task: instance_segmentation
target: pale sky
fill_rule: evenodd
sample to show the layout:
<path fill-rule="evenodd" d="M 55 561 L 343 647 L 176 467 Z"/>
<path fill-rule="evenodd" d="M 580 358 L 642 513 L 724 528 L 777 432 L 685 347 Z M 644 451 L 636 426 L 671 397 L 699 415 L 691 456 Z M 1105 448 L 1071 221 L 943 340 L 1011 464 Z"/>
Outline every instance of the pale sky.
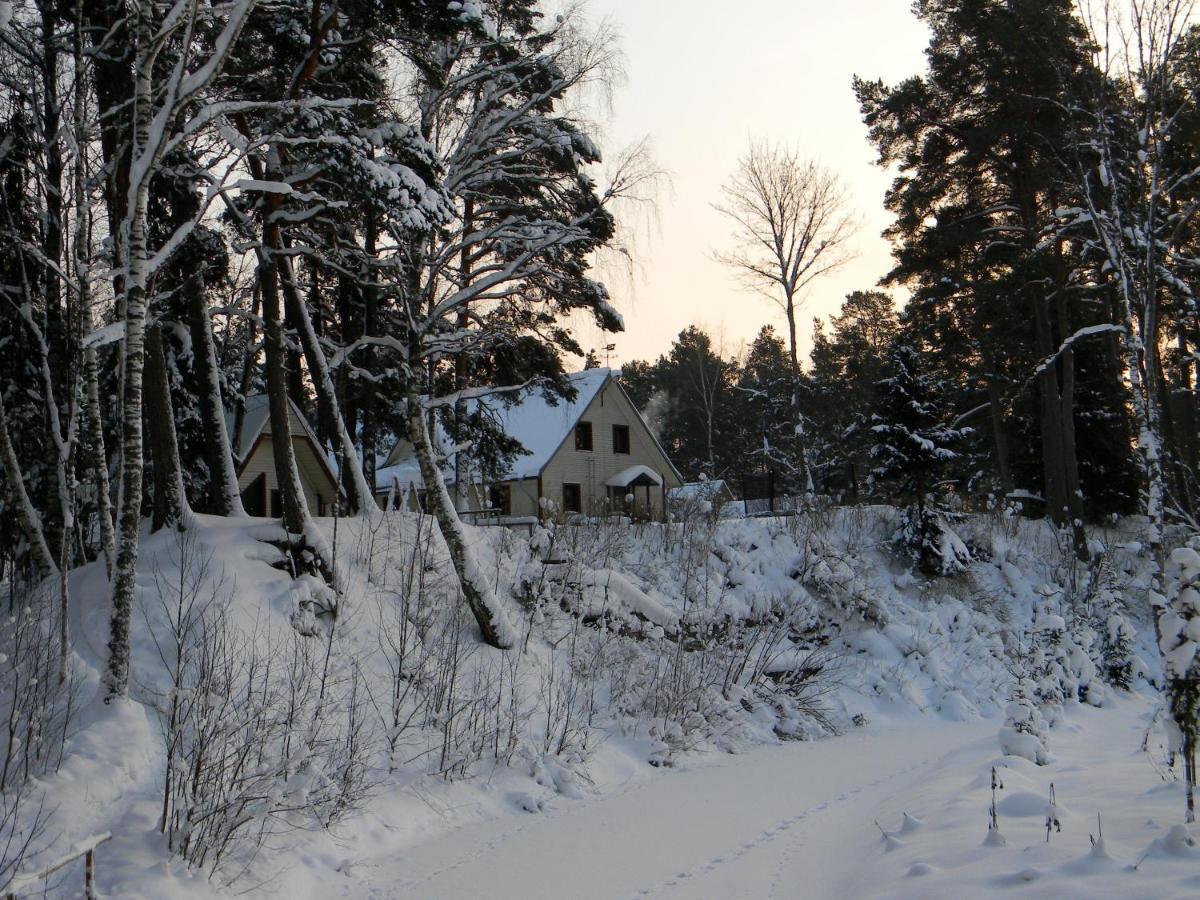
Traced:
<path fill-rule="evenodd" d="M 727 355 L 752 338 L 763 324 L 785 325 L 781 309 L 741 287 L 728 270 L 712 259 L 711 251 L 728 245 L 730 226 L 710 205 L 720 199 L 720 188 L 752 138 L 795 142 L 799 149 L 841 175 L 850 186 L 853 203 L 864 223 L 853 244 L 858 257 L 844 269 L 814 284 L 800 316 L 804 334 L 802 349 L 807 355 L 812 316 L 836 312 L 846 292 L 873 287 L 890 266 L 889 244 L 879 236 L 890 220 L 881 203 L 891 177 L 876 167 L 850 84 L 853 74 L 894 82 L 923 70 L 927 31 L 911 14 L 907 0 L 742 0 L 589 0 L 589 19 L 609 18 L 620 33 L 627 77 L 613 98 L 613 114 L 605 129 L 603 147 L 609 152 L 649 135 L 657 163 L 672 174 L 673 190 L 661 198 L 658 221 L 637 245 L 638 270 L 632 279 L 608 278 L 615 305 L 625 316 L 626 332 L 607 338 L 617 345 L 611 361 L 658 358 L 682 328 L 696 323 L 723 339 Z M 578 329 L 584 348 L 601 346 L 607 341 L 594 326 Z"/>

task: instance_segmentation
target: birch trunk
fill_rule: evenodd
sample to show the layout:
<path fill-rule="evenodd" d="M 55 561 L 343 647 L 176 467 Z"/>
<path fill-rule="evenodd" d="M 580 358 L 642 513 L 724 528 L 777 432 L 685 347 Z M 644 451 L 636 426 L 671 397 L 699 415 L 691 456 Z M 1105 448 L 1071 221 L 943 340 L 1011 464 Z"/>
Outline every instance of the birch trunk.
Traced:
<path fill-rule="evenodd" d="M 499 601 L 479 567 L 469 546 L 460 520 L 436 462 L 426 417 L 419 396 L 410 388 L 407 398 L 409 438 L 415 449 L 426 491 L 427 504 L 439 526 L 464 598 L 478 624 L 483 640 L 491 646 L 503 649 L 512 648 L 518 641 L 518 637 L 500 606 Z"/>
<path fill-rule="evenodd" d="M 19 460 L 12 442 L 2 391 L 0 391 L 0 458 L 3 462 L 9 492 L 22 519 L 33 557 L 43 577 L 49 577 L 58 571 L 43 531 L 40 518 L 26 490 Z"/>
<path fill-rule="evenodd" d="M 128 696 L 132 613 L 136 583 L 140 518 L 143 489 L 143 376 L 145 360 L 146 284 L 148 251 L 146 229 L 150 172 L 144 171 L 130 188 L 134 195 L 128 219 L 127 268 L 124 297 L 125 333 L 123 347 L 121 482 L 116 562 L 111 583 L 111 608 L 108 665 L 105 677 L 107 700 Z M 134 134 L 131 160 L 144 163 L 149 149 L 153 62 L 151 17 L 148 10 L 139 17 L 133 115 Z"/>
<path fill-rule="evenodd" d="M 81 329 L 85 335 L 95 329 L 95 322 L 90 285 L 91 250 L 90 245 L 91 212 L 87 192 L 86 151 L 89 139 L 86 130 L 86 79 L 83 67 L 83 48 L 82 39 L 83 1 L 77 0 L 75 17 L 73 54 L 75 78 L 72 124 L 76 146 L 73 164 L 73 184 L 75 196 L 75 216 L 73 241 L 74 265 Z M 100 403 L 98 361 L 95 347 L 88 345 L 82 351 L 82 372 L 86 439 L 91 458 L 102 551 L 107 573 L 111 578 L 116 554 L 106 447 Z"/>

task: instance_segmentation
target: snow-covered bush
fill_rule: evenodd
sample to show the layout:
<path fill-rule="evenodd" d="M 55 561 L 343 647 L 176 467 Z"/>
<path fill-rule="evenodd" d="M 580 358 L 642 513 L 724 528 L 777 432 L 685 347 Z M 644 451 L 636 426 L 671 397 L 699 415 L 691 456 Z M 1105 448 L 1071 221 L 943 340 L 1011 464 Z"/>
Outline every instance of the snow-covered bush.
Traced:
<path fill-rule="evenodd" d="M 963 573 L 972 560 L 972 553 L 967 545 L 954 530 L 949 513 L 940 509 L 933 496 L 925 496 L 924 502 L 911 504 L 904 511 L 900 528 L 896 538 L 897 543 L 908 558 L 925 574 L 950 577 Z"/>
<path fill-rule="evenodd" d="M 1136 671 L 1136 664 L 1133 649 L 1136 632 L 1124 614 L 1118 600 L 1111 608 L 1106 620 L 1102 652 L 1105 679 L 1112 687 L 1126 691 L 1131 690 Z"/>

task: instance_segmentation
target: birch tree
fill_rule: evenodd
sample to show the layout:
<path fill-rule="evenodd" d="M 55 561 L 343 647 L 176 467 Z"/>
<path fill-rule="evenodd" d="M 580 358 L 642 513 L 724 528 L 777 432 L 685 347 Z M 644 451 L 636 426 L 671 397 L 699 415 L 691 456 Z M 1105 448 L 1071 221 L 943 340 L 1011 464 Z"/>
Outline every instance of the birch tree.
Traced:
<path fill-rule="evenodd" d="M 124 271 L 121 299 L 124 315 L 121 405 L 121 483 L 116 557 L 111 584 L 112 606 L 105 685 L 108 698 L 123 697 L 128 692 L 130 639 L 143 489 L 143 377 L 146 356 L 147 282 L 196 225 L 198 217 L 176 231 L 161 247 L 150 247 L 147 238 L 150 181 L 165 155 L 195 130 L 213 119 L 219 111 L 203 103 L 203 92 L 220 71 L 256 0 L 238 0 L 218 12 L 197 0 L 176 0 L 170 3 L 143 3 L 136 11 L 131 33 L 134 43 L 132 106 L 129 117 L 128 182 L 121 220 L 112 223 L 119 240 Z M 196 30 L 210 16 L 217 32 L 204 56 L 197 54 Z"/>
<path fill-rule="evenodd" d="M 779 305 L 786 317 L 793 384 L 793 420 L 799 445 L 797 461 L 801 483 L 809 494 L 814 490 L 803 433 L 800 391 L 801 366 L 798 347 L 797 318 L 805 290 L 818 278 L 837 270 L 850 259 L 849 242 L 859 226 L 851 210 L 846 187 L 834 173 L 786 146 L 755 142 L 739 161 L 735 173 L 722 188 L 723 199 L 715 208 L 734 225 L 734 248 L 716 253 L 716 258 L 731 269 L 749 287 Z"/>
<path fill-rule="evenodd" d="M 434 42 L 414 32 L 400 45 L 415 73 L 413 91 L 420 140 L 429 148 L 435 180 L 420 220 L 390 217 L 381 228 L 396 257 L 390 289 L 396 303 L 390 333 L 364 336 L 346 346 L 334 360 L 340 366 L 368 348 L 386 349 L 403 374 L 407 436 L 415 448 L 433 514 L 449 549 L 464 596 L 487 643 L 510 647 L 516 637 L 497 598 L 477 564 L 445 483 L 439 449 L 431 431 L 429 407 L 454 407 L 455 394 L 439 396 L 439 366 L 463 358 L 468 367 L 522 350 L 527 360 L 512 370 L 543 379 L 561 372 L 558 351 L 581 352 L 560 319 L 574 310 L 590 312 L 603 329 L 618 330 L 622 324 L 603 286 L 589 275 L 589 255 L 613 237 L 612 202 L 640 186 L 640 158 L 628 157 L 605 190 L 596 186 L 589 172 L 601 154 L 581 124 L 561 111 L 568 96 L 605 77 L 613 59 L 610 33 L 587 34 L 570 16 L 545 24 L 532 2 L 488 2 L 463 15 Z M 446 209 L 445 225 L 435 220 L 429 208 L 437 203 Z M 462 374 L 449 381 L 462 397 Z"/>
<path fill-rule="evenodd" d="M 1105 79 L 1096 83 L 1097 95 L 1086 99 L 1089 116 L 1086 145 L 1081 146 L 1079 180 L 1084 200 L 1083 208 L 1061 210 L 1063 228 L 1085 226 L 1091 230 L 1100 278 L 1114 286 L 1127 380 L 1131 389 L 1137 446 L 1145 484 L 1144 511 L 1148 520 L 1153 570 L 1150 594 L 1173 720 L 1174 749 L 1183 757 L 1186 786 L 1186 820 L 1195 821 L 1196 743 L 1200 735 L 1200 713 L 1194 700 L 1200 690 L 1200 673 L 1186 653 L 1190 633 L 1185 626 L 1195 617 L 1192 556 L 1184 554 L 1175 585 L 1168 582 L 1166 527 L 1170 497 L 1163 427 L 1162 353 L 1165 306 L 1171 297 L 1195 314 L 1196 300 L 1192 287 L 1199 265 L 1184 241 L 1200 208 L 1196 193 L 1200 172 L 1193 160 L 1181 161 L 1171 144 L 1182 137 L 1182 125 L 1195 110 L 1195 93 L 1175 89 L 1179 67 L 1194 63 L 1193 3 L 1188 0 L 1130 0 L 1127 6 L 1098 21 L 1083 15 L 1093 26 Z"/>

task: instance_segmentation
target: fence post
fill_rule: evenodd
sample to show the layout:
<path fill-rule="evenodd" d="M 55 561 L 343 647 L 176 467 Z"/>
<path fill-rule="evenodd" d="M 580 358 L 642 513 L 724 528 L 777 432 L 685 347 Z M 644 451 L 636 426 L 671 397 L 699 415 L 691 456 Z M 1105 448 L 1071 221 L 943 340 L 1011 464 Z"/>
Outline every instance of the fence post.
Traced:
<path fill-rule="evenodd" d="M 85 897 L 89 900 L 95 900 L 94 877 L 94 848 L 87 850 L 85 857 Z"/>

